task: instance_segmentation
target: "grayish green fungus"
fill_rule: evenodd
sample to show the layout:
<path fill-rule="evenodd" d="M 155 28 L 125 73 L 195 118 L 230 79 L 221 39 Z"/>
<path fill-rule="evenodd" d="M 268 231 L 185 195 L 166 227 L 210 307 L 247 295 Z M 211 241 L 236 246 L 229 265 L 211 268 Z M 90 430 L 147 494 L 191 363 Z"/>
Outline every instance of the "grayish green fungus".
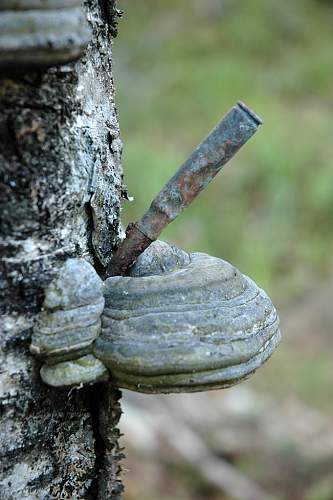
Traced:
<path fill-rule="evenodd" d="M 161 241 L 156 241 L 140 256 L 128 275 L 108 278 L 104 283 L 103 291 L 105 306 L 103 311 L 101 282 L 92 266 L 80 259 L 70 259 L 47 291 L 41 319 L 35 330 L 31 349 L 36 354 L 46 356 L 46 363 L 40 372 L 45 383 L 55 386 L 74 385 L 105 379 L 105 366 L 110 373 L 112 382 L 119 387 L 147 393 L 192 392 L 229 387 L 249 377 L 270 357 L 280 340 L 279 322 L 274 306 L 264 291 L 229 263 L 202 253 L 188 254 Z M 98 314 L 103 321 L 99 337 L 96 325 Z M 86 366 L 83 360 L 90 361 Z"/>

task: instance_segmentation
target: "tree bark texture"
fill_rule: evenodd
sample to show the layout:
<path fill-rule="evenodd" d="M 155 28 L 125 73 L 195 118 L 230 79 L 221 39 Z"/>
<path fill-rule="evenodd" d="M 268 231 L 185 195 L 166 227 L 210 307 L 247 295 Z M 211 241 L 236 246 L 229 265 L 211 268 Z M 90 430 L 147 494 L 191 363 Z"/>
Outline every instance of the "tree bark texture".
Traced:
<path fill-rule="evenodd" d="M 1 264 L 0 284 L 1 312 L 0 391 L 1 423 L 0 434 L 1 458 L 0 499 L 119 499 L 123 488 L 119 476 L 121 453 L 119 448 L 117 423 L 121 413 L 119 402 L 120 392 L 105 384 L 73 390 L 53 390 L 42 384 L 39 375 L 40 363 L 31 356 L 29 348 L 32 327 L 43 300 L 43 291 L 64 261 L 70 257 L 85 257 L 101 272 L 108 262 L 119 237 L 120 225 L 119 218 L 121 198 L 124 194 L 121 165 L 121 145 L 114 98 L 111 52 L 112 34 L 114 30 L 113 3 L 102 0 L 85 0 L 84 6 L 92 34 L 91 43 L 80 61 L 41 72 L 28 73 L 15 78 L 0 77 L 0 184 Z"/>

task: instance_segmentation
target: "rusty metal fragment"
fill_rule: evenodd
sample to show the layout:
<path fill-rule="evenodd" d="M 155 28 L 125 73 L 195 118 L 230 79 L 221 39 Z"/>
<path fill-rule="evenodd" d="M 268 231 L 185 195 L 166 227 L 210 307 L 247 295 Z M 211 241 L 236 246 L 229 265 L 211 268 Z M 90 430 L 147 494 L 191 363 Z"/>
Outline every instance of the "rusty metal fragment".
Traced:
<path fill-rule="evenodd" d="M 126 274 L 127 270 L 133 262 L 135 262 L 137 258 L 153 241 L 143 233 L 138 228 L 134 223 L 130 223 L 126 230 L 126 237 L 122 242 L 118 248 L 110 262 L 107 272 L 107 276 L 122 276 Z"/>
<path fill-rule="evenodd" d="M 251 137 L 262 123 L 261 119 L 242 102 L 238 102 L 222 119 L 219 123 L 196 149 L 165 185 L 153 201 L 149 209 L 138 222 L 129 226 L 125 240 L 120 244 L 112 259 L 107 272 L 107 276 L 123 275 L 140 254 L 150 245 L 152 241 L 156 240 L 164 228 L 180 214 L 210 182 L 220 170 Z"/>

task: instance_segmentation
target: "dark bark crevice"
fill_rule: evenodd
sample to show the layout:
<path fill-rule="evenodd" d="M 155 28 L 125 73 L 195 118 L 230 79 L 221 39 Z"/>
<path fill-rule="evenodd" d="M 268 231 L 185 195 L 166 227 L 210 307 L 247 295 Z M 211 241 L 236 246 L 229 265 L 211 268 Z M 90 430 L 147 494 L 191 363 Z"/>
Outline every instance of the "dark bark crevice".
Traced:
<path fill-rule="evenodd" d="M 123 492 L 123 485 L 120 478 L 121 470 L 121 461 L 124 457 L 119 441 L 121 436 L 117 427 L 121 414 L 120 400 L 121 394 L 120 390 L 115 390 L 110 386 L 102 383 L 88 387 L 84 389 L 84 398 L 87 402 L 91 418 L 91 428 L 94 440 L 94 445 L 95 461 L 91 476 L 90 486 L 87 490 L 85 498 L 89 500 L 102 500 L 107 499 L 116 500 L 120 499 Z"/>
<path fill-rule="evenodd" d="M 95 463 L 94 468 L 94 477 L 92 481 L 91 485 L 87 493 L 88 498 L 92 500 L 99 498 L 99 476 L 101 472 L 106 449 L 106 446 L 102 438 L 100 431 L 100 415 L 99 402 L 96 396 L 96 388 L 98 391 L 98 387 L 95 387 L 94 390 L 90 390 L 89 400 L 90 404 L 90 411 L 92 422 L 92 430 L 94 438 Z"/>
<path fill-rule="evenodd" d="M 119 19 L 121 19 L 123 15 L 123 11 L 119 10 L 117 4 L 117 0 L 99 0 L 102 15 L 104 20 L 108 27 L 111 36 L 114 38 L 118 35 L 118 25 Z"/>

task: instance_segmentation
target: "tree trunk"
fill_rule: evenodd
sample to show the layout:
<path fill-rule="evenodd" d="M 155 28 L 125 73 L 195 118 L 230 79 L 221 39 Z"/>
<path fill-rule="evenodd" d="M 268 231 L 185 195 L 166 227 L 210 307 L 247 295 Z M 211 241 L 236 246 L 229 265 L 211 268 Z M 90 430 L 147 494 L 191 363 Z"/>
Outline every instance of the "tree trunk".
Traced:
<path fill-rule="evenodd" d="M 122 487 L 118 474 L 120 468 L 119 433 L 116 427 L 121 413 L 119 402 L 120 392 L 107 385 L 69 390 L 51 390 L 40 381 L 39 372 L 40 364 L 28 353 L 32 326 L 43 301 L 43 291 L 64 261 L 70 257 L 86 257 L 100 272 L 109 261 L 113 247 L 118 241 L 120 225 L 119 218 L 121 198 L 123 194 L 121 163 L 121 144 L 114 100 L 111 58 L 111 36 L 115 28 L 113 15 L 114 3 L 102 0 L 86 0 L 84 5 L 92 34 L 92 40 L 82 59 L 77 62 L 12 78 L 0 78 L 0 187 L 1 261 L 0 292 L 2 309 L 1 328 L 0 374 L 2 423 L 0 431 L 1 456 L 0 499 L 51 499 L 56 498 L 81 499 L 120 499 Z"/>

